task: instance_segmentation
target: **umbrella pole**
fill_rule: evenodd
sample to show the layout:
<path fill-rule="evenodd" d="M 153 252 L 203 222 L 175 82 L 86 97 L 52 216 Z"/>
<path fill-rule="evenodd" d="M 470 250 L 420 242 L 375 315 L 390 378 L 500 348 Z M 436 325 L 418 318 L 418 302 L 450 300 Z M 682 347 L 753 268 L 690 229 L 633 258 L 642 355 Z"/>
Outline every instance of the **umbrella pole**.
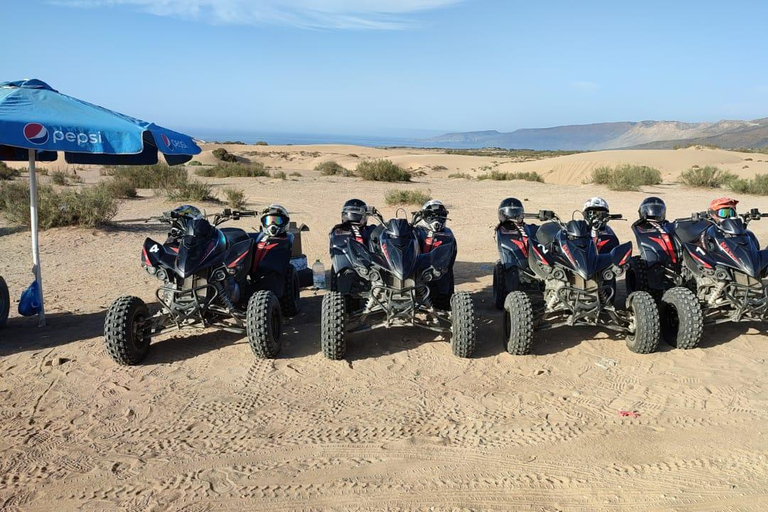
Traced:
<path fill-rule="evenodd" d="M 32 237 L 33 268 L 40 295 L 39 327 L 45 327 L 45 317 L 43 295 L 42 281 L 39 252 L 38 235 L 38 197 L 37 182 L 35 168 L 35 150 L 29 149 L 29 172 L 30 194 L 30 210 Z"/>

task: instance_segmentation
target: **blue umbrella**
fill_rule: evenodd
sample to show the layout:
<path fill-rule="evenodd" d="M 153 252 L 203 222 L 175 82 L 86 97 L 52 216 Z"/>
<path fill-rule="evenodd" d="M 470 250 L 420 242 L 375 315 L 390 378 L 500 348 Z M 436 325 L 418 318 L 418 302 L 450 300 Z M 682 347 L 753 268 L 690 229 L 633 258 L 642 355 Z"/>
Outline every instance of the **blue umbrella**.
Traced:
<path fill-rule="evenodd" d="M 32 79 L 0 83 L 0 160 L 29 162 L 31 228 L 34 271 L 41 299 L 39 321 L 41 326 L 46 325 L 42 301 L 42 283 L 38 243 L 36 161 L 55 161 L 59 152 L 64 152 L 66 162 L 76 164 L 129 165 L 150 165 L 158 162 L 158 151 L 162 153 L 167 163 L 173 165 L 185 163 L 202 151 L 191 137 L 60 93 L 42 81 Z"/>

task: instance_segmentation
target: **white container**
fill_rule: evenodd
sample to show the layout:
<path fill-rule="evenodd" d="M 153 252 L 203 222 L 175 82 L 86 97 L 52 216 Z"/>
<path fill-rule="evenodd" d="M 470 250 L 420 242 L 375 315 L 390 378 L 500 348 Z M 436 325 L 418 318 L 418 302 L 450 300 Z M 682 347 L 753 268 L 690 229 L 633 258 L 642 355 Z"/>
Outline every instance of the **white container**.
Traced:
<path fill-rule="evenodd" d="M 326 289 L 326 278 L 325 269 L 323 263 L 319 259 L 312 265 L 313 279 L 313 283 L 315 288 L 322 289 Z"/>

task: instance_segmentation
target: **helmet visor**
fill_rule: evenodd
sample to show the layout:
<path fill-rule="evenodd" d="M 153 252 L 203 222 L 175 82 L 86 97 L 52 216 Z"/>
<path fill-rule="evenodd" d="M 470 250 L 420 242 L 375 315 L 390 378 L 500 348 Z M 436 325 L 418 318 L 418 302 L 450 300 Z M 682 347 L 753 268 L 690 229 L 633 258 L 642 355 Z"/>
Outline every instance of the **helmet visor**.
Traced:
<path fill-rule="evenodd" d="M 501 216 L 507 220 L 519 222 L 523 220 L 524 216 L 524 208 L 522 207 L 508 206 L 510 207 L 502 207 L 499 211 Z"/>
<path fill-rule="evenodd" d="M 666 207 L 661 204 L 647 204 L 642 206 L 642 212 L 645 217 L 650 219 L 661 220 L 665 219 L 666 211 Z"/>
<path fill-rule="evenodd" d="M 270 214 L 262 217 L 262 222 L 263 226 L 267 227 L 272 226 L 282 227 L 286 224 L 287 220 L 284 216 L 276 214 Z"/>
<path fill-rule="evenodd" d="M 342 209 L 342 220 L 346 222 L 361 223 L 366 217 L 367 211 L 365 207 L 357 206 L 347 206 Z"/>

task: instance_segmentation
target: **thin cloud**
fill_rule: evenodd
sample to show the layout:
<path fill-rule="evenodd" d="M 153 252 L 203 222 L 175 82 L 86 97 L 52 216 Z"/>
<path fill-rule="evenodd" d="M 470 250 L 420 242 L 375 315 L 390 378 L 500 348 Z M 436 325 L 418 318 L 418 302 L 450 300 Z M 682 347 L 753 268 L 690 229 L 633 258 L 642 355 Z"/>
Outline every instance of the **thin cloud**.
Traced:
<path fill-rule="evenodd" d="M 578 90 L 591 92 L 600 89 L 599 85 L 595 83 L 587 81 L 578 81 L 570 83 L 570 86 Z"/>
<path fill-rule="evenodd" d="M 52 0 L 48 3 L 66 7 L 91 8 L 126 6 L 150 14 L 223 25 L 261 25 L 268 24 L 290 26 L 308 29 L 396 30 L 415 28 L 417 24 L 413 14 L 447 7 L 465 0 Z"/>

